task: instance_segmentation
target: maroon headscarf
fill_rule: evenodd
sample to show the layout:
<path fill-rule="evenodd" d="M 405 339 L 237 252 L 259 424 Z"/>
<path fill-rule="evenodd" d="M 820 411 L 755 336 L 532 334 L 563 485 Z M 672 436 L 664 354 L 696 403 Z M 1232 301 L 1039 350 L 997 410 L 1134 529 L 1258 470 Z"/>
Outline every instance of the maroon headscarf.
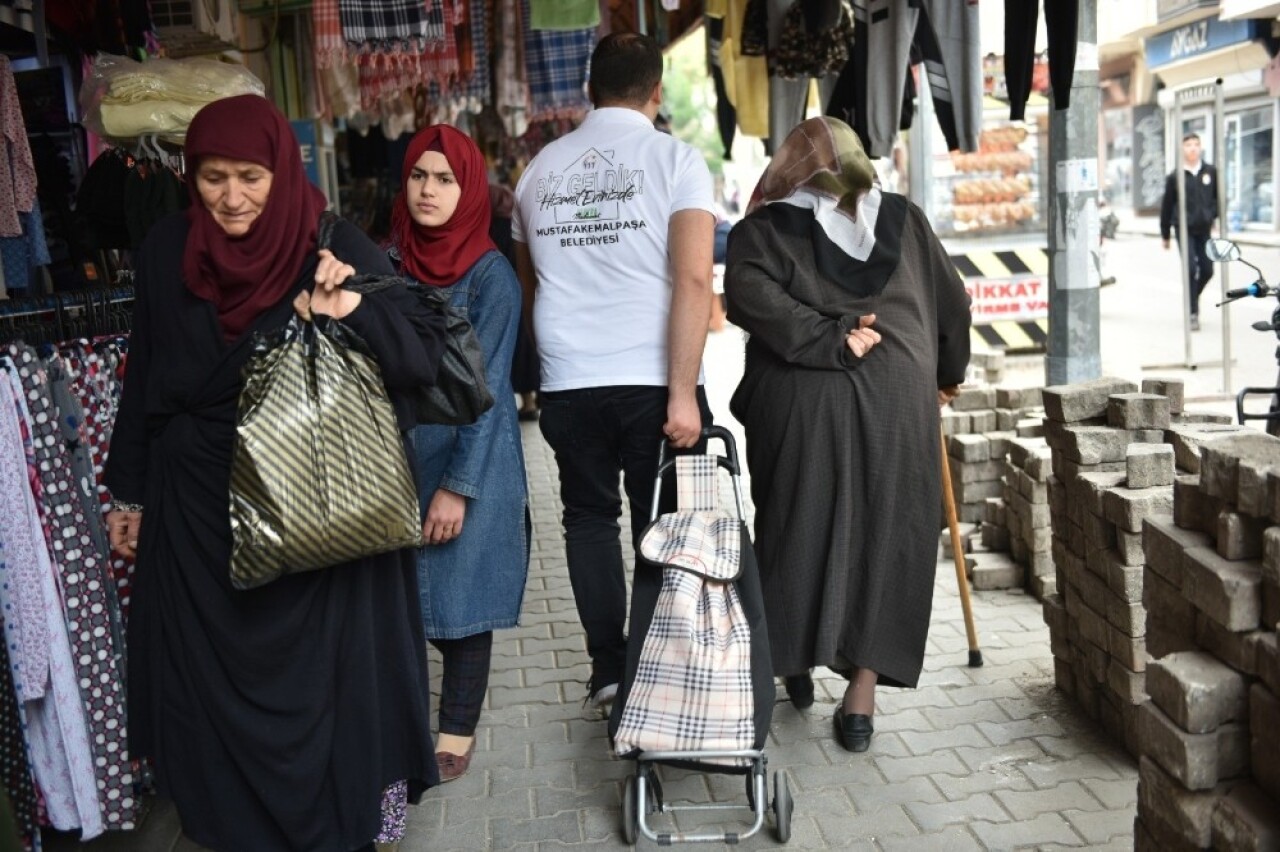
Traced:
<path fill-rule="evenodd" d="M 393 202 L 391 225 L 391 237 L 400 254 L 405 271 L 414 279 L 424 284 L 446 286 L 456 283 L 488 251 L 498 249 L 489 235 L 491 211 L 486 165 L 480 149 L 469 136 L 449 125 L 433 125 L 418 132 L 410 142 L 403 164 L 401 191 Z M 445 224 L 435 227 L 417 225 L 409 214 L 407 188 L 409 176 L 420 157 L 428 150 L 438 151 L 446 157 L 461 189 L 461 195 L 453 215 Z"/>
<path fill-rule="evenodd" d="M 186 173 L 193 200 L 187 214 L 190 224 L 182 267 L 187 287 L 192 293 L 215 304 L 225 340 L 235 340 L 256 318 L 286 297 L 299 277 L 309 256 L 315 253 L 319 214 L 328 206 L 324 194 L 307 180 L 302 164 L 299 144 L 288 121 L 268 99 L 257 95 L 241 95 L 213 102 L 199 110 L 188 128 L 185 147 Z M 202 157 L 212 156 L 251 162 L 268 168 L 273 174 L 268 201 L 245 235 L 232 238 L 219 226 L 201 200 L 194 181 Z"/>

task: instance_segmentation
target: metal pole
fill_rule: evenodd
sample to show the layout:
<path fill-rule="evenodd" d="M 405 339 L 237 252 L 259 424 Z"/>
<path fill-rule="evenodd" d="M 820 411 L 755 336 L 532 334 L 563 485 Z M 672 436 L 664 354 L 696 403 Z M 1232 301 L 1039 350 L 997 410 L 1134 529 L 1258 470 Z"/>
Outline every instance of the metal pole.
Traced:
<path fill-rule="evenodd" d="M 637 16 L 637 31 L 643 34 L 647 34 L 648 30 L 646 14 L 646 8 L 647 0 L 636 0 Z"/>
<path fill-rule="evenodd" d="M 44 68 L 49 66 L 46 26 L 45 4 L 44 0 L 34 0 L 32 9 L 33 25 L 33 34 L 35 42 L 37 60 L 39 67 Z"/>
<path fill-rule="evenodd" d="M 908 190 L 909 198 L 923 209 L 930 218 L 934 215 L 930 189 L 932 174 L 932 129 L 934 125 L 932 99 L 929 85 L 919 87 L 916 100 L 917 115 L 909 132 L 908 171 Z"/>
<path fill-rule="evenodd" d="M 1100 277 L 1097 255 L 1099 250 L 1098 179 L 1098 118 L 1101 109 L 1096 56 L 1097 30 L 1097 0 L 1080 0 L 1077 34 L 1082 56 L 1093 57 L 1089 63 L 1077 61 L 1067 110 L 1054 108 L 1050 114 L 1050 144 L 1048 245 L 1050 254 L 1049 337 L 1045 366 L 1047 383 L 1054 386 L 1096 378 L 1101 374 L 1099 310 Z"/>
<path fill-rule="evenodd" d="M 1229 221 L 1225 180 L 1226 134 L 1224 108 L 1224 90 L 1222 77 L 1215 81 L 1215 158 L 1217 162 L 1219 178 L 1217 184 L 1217 202 L 1219 213 L 1219 234 L 1224 237 L 1229 237 Z M 1229 306 L 1226 302 L 1226 293 L 1229 288 L 1229 263 L 1220 264 L 1220 287 L 1223 303 L 1221 307 L 1222 341 L 1223 362 L 1222 366 L 1223 380 L 1223 394 L 1233 394 L 1231 373 L 1232 367 L 1232 344 Z"/>
<path fill-rule="evenodd" d="M 1184 321 L 1185 367 L 1189 369 L 1194 368 L 1190 319 L 1190 269 L 1187 255 L 1188 237 L 1186 218 L 1185 180 L 1182 146 L 1183 129 L 1182 114 L 1182 92 L 1175 97 L 1174 127 L 1175 161 L 1174 170 L 1177 204 L 1177 228 L 1178 252 L 1181 272 Z"/>

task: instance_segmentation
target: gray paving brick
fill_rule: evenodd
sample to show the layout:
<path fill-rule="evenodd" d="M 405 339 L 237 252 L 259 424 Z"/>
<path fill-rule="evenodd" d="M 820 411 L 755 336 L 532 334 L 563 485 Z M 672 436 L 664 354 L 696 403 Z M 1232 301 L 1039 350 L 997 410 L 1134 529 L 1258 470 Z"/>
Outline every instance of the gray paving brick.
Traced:
<path fill-rule="evenodd" d="M 928 754 L 941 749 L 969 746 L 983 748 L 990 746 L 990 742 L 974 725 L 964 725 L 947 730 L 926 732 L 910 731 L 902 731 L 899 735 L 910 753 L 916 755 Z"/>
<path fill-rule="evenodd" d="M 1064 732 L 1061 724 L 1051 716 L 1043 715 L 1028 719 L 1011 720 L 1006 722 L 980 722 L 977 727 L 989 741 L 996 745 L 1000 745 L 1022 739 L 1030 739 L 1043 736 L 1061 736 Z"/>
<path fill-rule="evenodd" d="M 974 772 L 991 770 L 1004 771 L 1030 761 L 1044 760 L 1048 759 L 1042 748 L 1034 740 L 1020 740 L 998 746 L 976 748 L 968 747 L 958 747 L 956 752 L 963 762 Z"/>
<path fill-rule="evenodd" d="M 1100 811 L 1087 811 L 1063 810 L 1062 815 L 1073 828 L 1083 837 L 1090 848 L 1097 848 L 1113 840 L 1123 842 L 1126 838 L 1130 839 L 1130 849 L 1133 825 L 1134 809 L 1130 807 L 1119 809 L 1107 809 Z"/>
<path fill-rule="evenodd" d="M 1068 760 L 1056 760 L 1052 759 L 1041 762 L 1029 763 L 1020 768 L 1037 787 L 1043 789 L 1053 787 L 1065 781 L 1072 780 L 1082 781 L 1087 779 L 1110 780 L 1119 780 L 1120 774 L 1112 764 L 1095 754 L 1085 754 Z"/>
<path fill-rule="evenodd" d="M 929 777 L 947 799 L 956 801 L 965 799 L 981 793 L 992 793 L 999 790 L 1031 790 L 1035 787 L 1014 765 L 1004 764 L 993 764 L 962 777 L 947 775 L 934 775 Z"/>
<path fill-rule="evenodd" d="M 1101 804 L 1081 783 L 1073 781 L 1050 788 L 1033 791 L 1000 791 L 994 794 L 996 798 L 1016 819 L 1026 820 L 1042 814 L 1067 810 L 1094 811 L 1104 810 Z"/>
<path fill-rule="evenodd" d="M 869 811 L 858 808 L 857 813 L 841 814 L 813 814 L 819 831 L 829 844 L 838 848 L 850 840 L 865 841 L 877 841 L 883 837 L 919 835 L 919 830 L 901 805 L 888 805 Z"/>
<path fill-rule="evenodd" d="M 907 838 L 885 838 L 879 841 L 879 848 L 888 852 L 965 852 L 965 850 L 984 850 L 984 848 L 966 828 L 958 827 L 944 831 Z"/>
<path fill-rule="evenodd" d="M 530 843 L 545 840 L 553 840 L 569 843 L 581 842 L 583 838 L 578 812 L 563 812 L 554 816 L 523 819 L 497 818 L 488 821 L 492 836 L 491 849 L 508 849 L 522 843 Z"/>
<path fill-rule="evenodd" d="M 948 749 L 921 756 L 897 758 L 888 757 L 875 759 L 875 763 L 890 783 L 895 783 L 913 776 L 929 775 L 938 773 L 945 774 L 963 775 L 967 770 L 954 751 Z"/>
<path fill-rule="evenodd" d="M 1008 718 L 995 700 L 988 700 L 961 707 L 933 708 L 922 708 L 923 715 L 933 727 L 940 730 L 966 723 L 997 722 L 1003 721 Z"/>
<path fill-rule="evenodd" d="M 1041 847 L 1047 844 L 1058 843 L 1070 846 L 1081 846 L 1081 839 L 1063 817 L 1056 813 L 1045 813 L 1033 819 L 1004 824 L 996 824 L 980 821 L 971 824 L 970 829 L 989 850 L 1004 850 L 1025 847 Z"/>
<path fill-rule="evenodd" d="M 971 796 L 963 800 L 929 804 L 923 803 L 910 803 L 905 806 L 908 813 L 923 832 L 934 832 L 949 825 L 966 824 L 976 819 L 991 822 L 1005 822 L 1013 820 L 1010 814 L 989 794 L 984 793 Z"/>

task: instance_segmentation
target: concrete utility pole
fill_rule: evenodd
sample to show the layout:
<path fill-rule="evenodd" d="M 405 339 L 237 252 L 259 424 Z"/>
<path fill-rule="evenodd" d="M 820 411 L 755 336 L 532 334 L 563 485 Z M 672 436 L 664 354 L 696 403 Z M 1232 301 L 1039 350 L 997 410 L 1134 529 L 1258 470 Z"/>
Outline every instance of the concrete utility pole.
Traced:
<path fill-rule="evenodd" d="M 1100 112 L 1097 36 L 1097 0 L 1079 0 L 1077 57 L 1068 110 L 1051 109 L 1048 184 L 1048 243 L 1050 255 L 1049 340 L 1045 365 L 1047 385 L 1073 383 L 1101 376 L 1099 311 L 1100 275 L 1099 265 L 1098 166 L 1098 124 Z"/>

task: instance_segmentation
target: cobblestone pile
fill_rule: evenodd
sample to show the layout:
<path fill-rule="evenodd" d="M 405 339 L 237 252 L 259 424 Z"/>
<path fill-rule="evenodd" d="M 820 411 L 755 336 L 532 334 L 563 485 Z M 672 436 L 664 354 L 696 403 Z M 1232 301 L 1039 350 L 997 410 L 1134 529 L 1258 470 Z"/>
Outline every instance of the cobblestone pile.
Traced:
<path fill-rule="evenodd" d="M 1176 849 L 1260 850 L 1280 848 L 1280 653 L 1276 635 L 1280 616 L 1280 441 L 1252 430 L 1234 433 L 1199 427 L 1172 431 L 1182 470 L 1174 485 L 1173 516 L 1146 518 L 1143 531 L 1145 557 L 1144 598 L 1148 610 L 1146 688 L 1149 697 L 1138 710 L 1139 778 L 1135 844 L 1137 850 Z"/>

